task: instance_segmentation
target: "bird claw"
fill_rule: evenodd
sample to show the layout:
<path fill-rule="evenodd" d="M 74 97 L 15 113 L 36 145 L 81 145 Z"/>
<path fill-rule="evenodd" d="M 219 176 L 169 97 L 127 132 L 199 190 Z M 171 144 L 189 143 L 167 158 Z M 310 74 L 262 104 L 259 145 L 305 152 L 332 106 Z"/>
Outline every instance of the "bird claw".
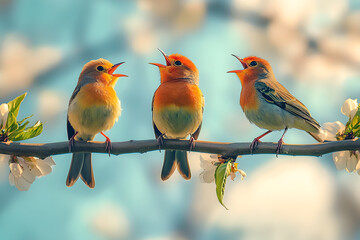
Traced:
<path fill-rule="evenodd" d="M 276 157 L 278 157 L 278 156 L 281 152 L 282 145 L 284 142 L 281 138 L 278 142 L 276 153 Z"/>
<path fill-rule="evenodd" d="M 263 134 L 256 138 L 255 137 L 253 141 L 250 145 L 250 153 L 253 154 L 253 152 L 257 146 L 259 142 L 262 142 L 259 140 L 268 134 L 272 132 L 272 130 L 268 130 L 267 132 Z"/>
<path fill-rule="evenodd" d="M 193 151 L 191 150 L 195 148 L 195 141 L 196 141 L 194 137 L 192 136 L 191 136 L 189 141 L 189 145 L 190 147 L 189 151 Z"/>
<path fill-rule="evenodd" d="M 70 151 L 71 153 L 74 146 L 75 138 L 75 137 L 78 133 L 77 132 L 69 139 L 68 144 L 69 153 Z"/>
<path fill-rule="evenodd" d="M 110 156 L 112 148 L 112 143 L 110 139 L 108 137 L 105 142 L 106 142 L 106 144 L 105 151 L 108 152 L 109 156 Z"/>
<path fill-rule="evenodd" d="M 109 155 L 110 156 L 112 148 L 112 144 L 110 138 L 106 136 L 103 132 L 99 132 L 106 138 L 105 143 L 106 143 L 105 150 Z"/>
<path fill-rule="evenodd" d="M 254 139 L 250 145 L 250 153 L 253 154 L 253 152 L 257 146 L 259 142 L 261 142 L 258 138 L 254 138 Z"/>
<path fill-rule="evenodd" d="M 278 142 L 276 153 L 276 157 L 278 157 L 279 153 L 280 154 L 282 146 L 284 142 L 283 139 L 285 135 L 286 131 L 287 133 L 288 128 L 286 127 L 282 136 Z"/>
<path fill-rule="evenodd" d="M 72 152 L 72 149 L 74 145 L 74 139 L 72 138 L 70 138 L 68 142 L 68 146 L 69 152 Z"/>
<path fill-rule="evenodd" d="M 159 135 L 156 140 L 157 140 L 157 143 L 159 147 L 159 152 L 161 152 L 161 149 L 164 145 L 164 135 L 166 134 L 162 133 L 164 134 Z"/>

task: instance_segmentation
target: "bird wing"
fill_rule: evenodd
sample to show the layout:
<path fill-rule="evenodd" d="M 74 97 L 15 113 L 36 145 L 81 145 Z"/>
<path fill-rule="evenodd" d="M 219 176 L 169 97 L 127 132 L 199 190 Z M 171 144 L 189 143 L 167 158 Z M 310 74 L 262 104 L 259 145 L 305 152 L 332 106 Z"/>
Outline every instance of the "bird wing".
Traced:
<path fill-rule="evenodd" d="M 202 126 L 202 122 L 201 122 L 198 128 L 192 135 L 192 137 L 196 140 L 197 140 L 200 133 L 200 131 Z"/>
<path fill-rule="evenodd" d="M 85 77 L 80 81 L 79 81 L 73 92 L 71 97 L 69 101 L 69 106 L 83 86 L 87 84 L 96 82 L 96 79 L 91 77 Z M 67 120 L 67 127 L 68 139 L 69 139 L 75 134 L 75 130 L 74 129 L 69 121 L 68 117 Z"/>
<path fill-rule="evenodd" d="M 257 81 L 254 85 L 257 91 L 261 93 L 261 94 L 267 102 L 274 104 L 294 115 L 304 119 L 310 124 L 317 129 L 321 128 L 320 127 L 319 123 L 311 117 L 310 113 L 304 104 L 303 104 L 287 91 L 287 89 L 279 83 L 277 82 L 268 81 L 264 79 Z"/>
<path fill-rule="evenodd" d="M 158 130 L 158 129 L 153 120 L 152 124 L 153 122 L 153 127 L 156 139 L 158 139 L 159 136 L 163 134 Z M 153 109 L 154 101 L 155 93 L 157 92 L 155 92 L 152 100 L 152 104 L 151 109 L 153 115 Z"/>
<path fill-rule="evenodd" d="M 71 124 L 70 123 L 68 117 L 67 120 L 67 128 L 68 140 L 74 136 L 75 132 L 75 131 Z"/>
<path fill-rule="evenodd" d="M 153 121 L 153 126 L 156 139 L 160 138 L 158 137 L 162 135 L 162 134 L 158 129 L 154 122 Z"/>
<path fill-rule="evenodd" d="M 192 135 L 192 137 L 196 140 L 197 140 L 200 133 L 200 132 L 202 125 L 202 120 L 198 128 Z M 202 94 L 202 113 L 204 112 L 204 108 L 205 102 L 204 97 Z"/>

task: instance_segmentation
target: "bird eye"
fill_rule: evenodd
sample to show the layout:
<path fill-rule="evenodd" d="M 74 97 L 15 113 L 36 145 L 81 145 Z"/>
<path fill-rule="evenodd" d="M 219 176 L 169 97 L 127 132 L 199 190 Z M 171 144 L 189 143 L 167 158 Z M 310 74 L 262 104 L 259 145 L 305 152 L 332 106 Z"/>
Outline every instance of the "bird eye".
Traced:
<path fill-rule="evenodd" d="M 182 64 L 181 61 L 178 60 L 174 62 L 175 65 L 180 66 Z"/>
<path fill-rule="evenodd" d="M 104 69 L 104 67 L 102 66 L 98 66 L 97 69 L 99 71 L 103 71 Z"/>
<path fill-rule="evenodd" d="M 256 66 L 257 64 L 257 62 L 256 61 L 252 61 L 252 63 L 251 61 L 249 65 L 252 66 Z"/>

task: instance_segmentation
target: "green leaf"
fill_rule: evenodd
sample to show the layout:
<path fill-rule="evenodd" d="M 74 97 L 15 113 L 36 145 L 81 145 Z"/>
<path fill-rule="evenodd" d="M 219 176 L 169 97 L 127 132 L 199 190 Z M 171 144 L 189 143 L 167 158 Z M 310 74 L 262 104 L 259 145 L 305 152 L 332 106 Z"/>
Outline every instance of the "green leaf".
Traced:
<path fill-rule="evenodd" d="M 231 169 L 232 162 L 231 161 L 227 161 L 229 162 L 221 163 L 216 169 L 215 174 L 216 192 L 219 202 L 221 203 L 223 207 L 227 208 L 223 203 L 223 199 L 225 188 L 227 177 L 229 176 Z"/>
<path fill-rule="evenodd" d="M 352 129 L 350 129 L 354 134 L 355 137 L 360 137 L 360 107 L 359 107 L 357 112 L 352 120 L 350 125 L 352 126 Z"/>
<path fill-rule="evenodd" d="M 19 126 L 19 129 L 18 127 L 17 131 L 21 131 L 24 130 L 29 123 L 29 121 L 26 121 L 26 122 Z"/>
<path fill-rule="evenodd" d="M 27 128 L 24 131 L 20 132 L 19 132 L 10 136 L 9 137 L 10 140 L 14 141 L 18 141 L 32 138 L 37 136 L 42 133 L 43 127 L 43 125 L 39 120 L 34 126 Z"/>
<path fill-rule="evenodd" d="M 12 125 L 16 124 L 17 126 L 16 119 L 16 118 L 12 112 L 9 112 L 8 115 L 7 121 L 5 127 L 7 133 L 10 129 L 14 128 L 14 126 Z"/>
<path fill-rule="evenodd" d="M 29 123 L 29 121 L 26 121 L 26 122 L 18 127 L 15 131 L 11 131 L 9 135 L 10 140 L 13 136 L 20 134 L 26 127 Z"/>
<path fill-rule="evenodd" d="M 17 116 L 19 111 L 20 105 L 23 100 L 25 97 L 27 93 L 25 91 L 25 93 L 19 96 L 12 100 L 13 101 L 8 102 L 9 112 L 12 112 L 14 115 L 16 119 Z"/>
<path fill-rule="evenodd" d="M 18 121 L 19 126 L 20 125 L 26 120 L 32 117 L 34 115 L 31 115 L 25 118 L 20 121 Z"/>
<path fill-rule="evenodd" d="M 19 127 L 18 123 L 16 121 L 11 125 L 13 126 L 9 127 L 8 132 L 9 135 L 10 133 L 16 131 Z"/>

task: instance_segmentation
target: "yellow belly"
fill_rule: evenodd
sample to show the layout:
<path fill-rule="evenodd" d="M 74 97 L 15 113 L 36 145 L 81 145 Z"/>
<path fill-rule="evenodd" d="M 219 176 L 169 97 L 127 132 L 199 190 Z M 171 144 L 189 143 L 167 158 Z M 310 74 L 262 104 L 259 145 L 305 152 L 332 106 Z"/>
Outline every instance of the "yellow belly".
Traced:
<path fill-rule="evenodd" d="M 160 132 L 165 134 L 167 138 L 176 139 L 182 139 L 186 138 L 189 134 L 193 134 L 197 130 L 201 123 L 202 119 L 202 111 L 203 110 L 199 109 L 195 111 L 189 108 L 185 107 L 181 107 L 174 105 L 169 105 L 159 110 L 154 107 L 153 114 L 153 120 Z"/>
<path fill-rule="evenodd" d="M 78 131 L 78 137 L 84 140 L 92 140 L 97 133 L 111 129 L 117 120 L 121 113 L 120 102 L 115 93 L 116 99 L 107 100 L 105 96 L 109 93 L 103 92 L 107 89 L 98 89 L 96 94 L 90 94 L 86 91 L 86 88 L 83 89 L 82 88 L 69 105 L 68 114 L 69 121 L 72 126 L 77 133 Z M 89 104 L 90 101 L 93 104 Z"/>

